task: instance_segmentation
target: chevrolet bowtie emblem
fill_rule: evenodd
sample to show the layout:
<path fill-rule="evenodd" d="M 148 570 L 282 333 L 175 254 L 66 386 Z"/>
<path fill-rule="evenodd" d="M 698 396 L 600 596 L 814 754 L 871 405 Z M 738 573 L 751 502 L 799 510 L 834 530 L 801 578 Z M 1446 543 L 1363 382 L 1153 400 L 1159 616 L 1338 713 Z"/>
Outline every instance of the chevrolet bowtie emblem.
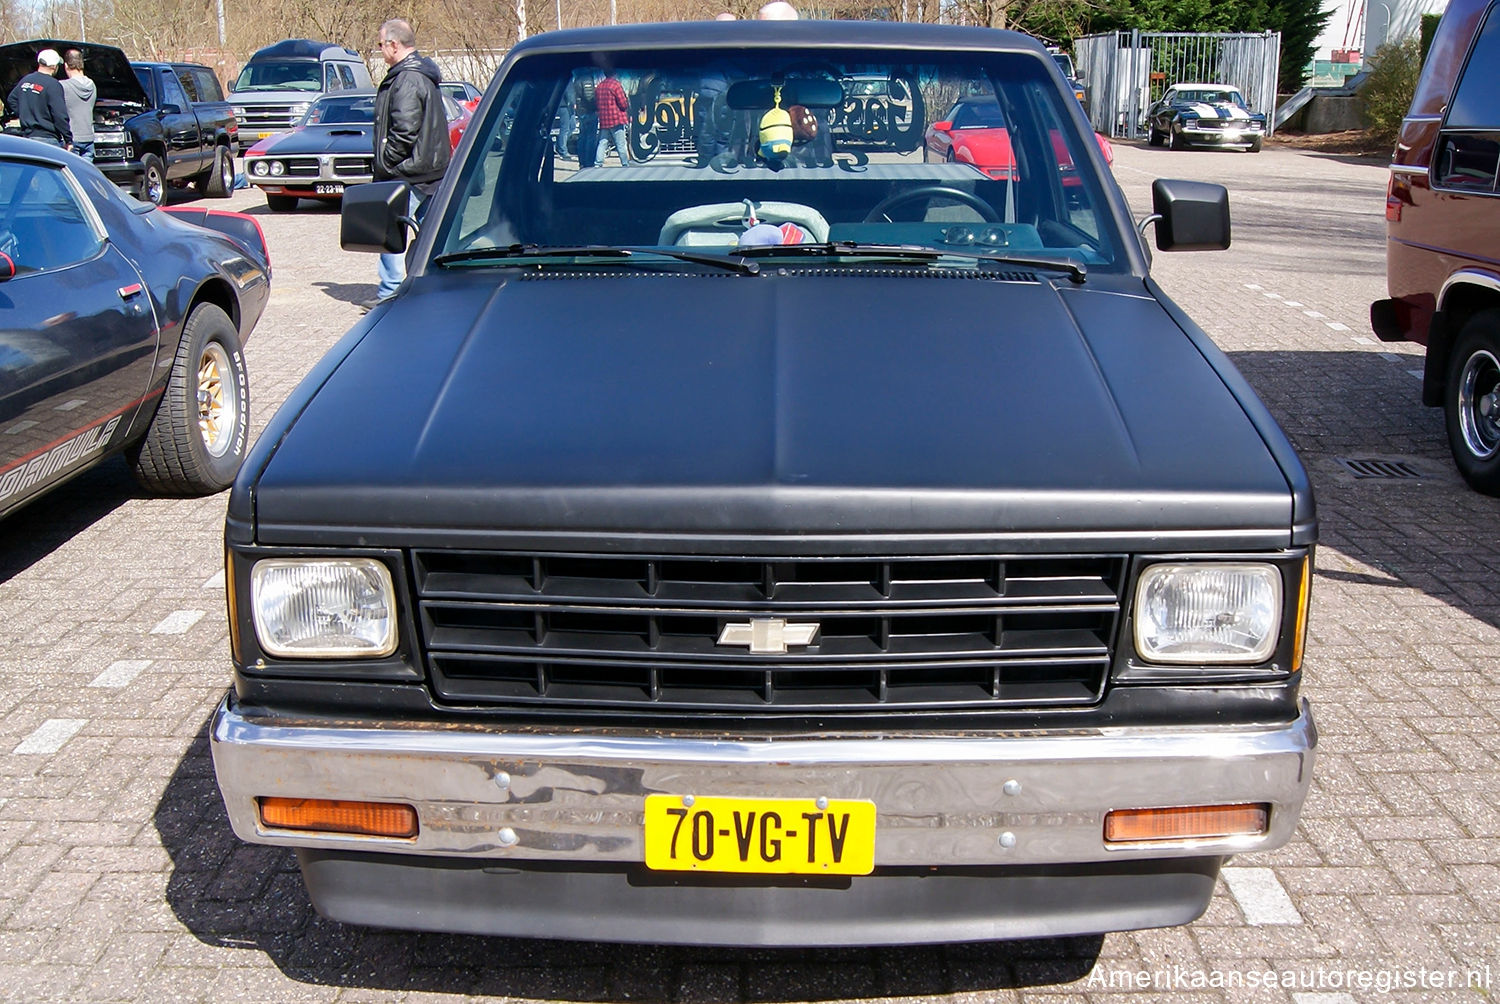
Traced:
<path fill-rule="evenodd" d="M 777 618 L 758 618 L 746 623 L 727 623 L 718 639 L 717 645 L 747 646 L 752 654 L 766 655 L 787 653 L 790 645 L 809 646 L 816 638 L 819 628 L 819 624 L 788 624 L 785 620 Z"/>

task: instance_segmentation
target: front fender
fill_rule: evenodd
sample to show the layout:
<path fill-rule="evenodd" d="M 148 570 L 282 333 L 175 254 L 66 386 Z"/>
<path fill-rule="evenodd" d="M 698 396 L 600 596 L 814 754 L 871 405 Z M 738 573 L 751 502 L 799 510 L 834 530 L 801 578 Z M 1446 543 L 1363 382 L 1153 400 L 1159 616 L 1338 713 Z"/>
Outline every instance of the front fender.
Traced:
<path fill-rule="evenodd" d="M 138 149 L 148 146 L 165 148 L 165 133 L 160 121 L 153 112 L 148 111 L 132 117 L 124 122 L 124 128 L 129 133 Z"/>

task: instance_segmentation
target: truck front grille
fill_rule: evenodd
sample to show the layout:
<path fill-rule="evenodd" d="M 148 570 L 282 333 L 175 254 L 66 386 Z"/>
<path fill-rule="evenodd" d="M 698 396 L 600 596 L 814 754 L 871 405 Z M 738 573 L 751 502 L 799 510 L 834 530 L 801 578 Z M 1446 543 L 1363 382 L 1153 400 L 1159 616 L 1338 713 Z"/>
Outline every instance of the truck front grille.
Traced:
<path fill-rule="evenodd" d="M 239 129 L 254 132 L 288 131 L 300 116 L 293 116 L 290 103 L 283 105 L 252 105 L 245 107 L 245 115 L 239 118 Z"/>
<path fill-rule="evenodd" d="M 460 704 L 632 709 L 638 712 L 849 712 L 913 709 L 1079 706 L 1101 697 L 1121 608 L 1125 556 L 827 559 L 767 559 L 471 552 L 424 550 L 413 555 L 421 630 L 430 682 L 438 700 Z M 818 626 L 810 644 L 795 644 L 810 624 Z M 785 652 L 774 651 L 777 636 L 793 639 Z"/>

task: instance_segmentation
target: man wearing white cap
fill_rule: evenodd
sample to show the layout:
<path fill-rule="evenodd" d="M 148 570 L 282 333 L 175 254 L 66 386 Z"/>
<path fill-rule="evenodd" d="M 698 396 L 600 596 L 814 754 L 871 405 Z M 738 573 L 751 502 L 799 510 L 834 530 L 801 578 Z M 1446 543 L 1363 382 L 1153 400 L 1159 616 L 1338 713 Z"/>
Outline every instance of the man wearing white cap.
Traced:
<path fill-rule="evenodd" d="M 68 149 L 71 145 L 72 139 L 64 89 L 55 74 L 63 59 L 54 49 L 46 48 L 38 53 L 36 70 L 22 78 L 11 91 L 5 102 L 10 114 L 19 119 L 21 135 Z"/>

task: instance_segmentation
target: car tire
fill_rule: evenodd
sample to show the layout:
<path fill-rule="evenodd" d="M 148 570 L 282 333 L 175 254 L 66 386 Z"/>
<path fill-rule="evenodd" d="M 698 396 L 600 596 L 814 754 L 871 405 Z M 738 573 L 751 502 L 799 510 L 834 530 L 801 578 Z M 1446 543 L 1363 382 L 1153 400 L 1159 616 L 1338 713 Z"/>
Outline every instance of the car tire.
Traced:
<path fill-rule="evenodd" d="M 1152 147 L 1162 147 L 1165 143 L 1165 136 L 1152 125 L 1148 130 L 1148 145 Z"/>
<path fill-rule="evenodd" d="M 273 212 L 287 212 L 295 210 L 299 199 L 295 196 L 266 194 L 268 209 Z"/>
<path fill-rule="evenodd" d="M 230 198 L 234 189 L 234 162 L 226 146 L 216 146 L 212 167 L 200 179 L 197 187 L 204 196 L 212 198 Z"/>
<path fill-rule="evenodd" d="M 1261 152 L 1263 145 L 1263 137 L 1256 137 L 1248 148 L 1247 152 L 1256 153 Z"/>
<path fill-rule="evenodd" d="M 1475 315 L 1463 325 L 1450 353 L 1444 396 L 1444 408 L 1449 445 L 1457 468 L 1464 479 L 1474 490 L 1490 496 L 1500 496 L 1500 310 L 1488 310 Z"/>
<path fill-rule="evenodd" d="M 168 187 L 165 166 L 160 157 L 153 153 L 144 153 L 141 159 L 142 171 L 140 186 L 140 200 L 159 206 L 164 205 L 167 200 Z"/>
<path fill-rule="evenodd" d="M 1184 150 L 1188 148 L 1188 143 L 1179 130 L 1173 130 L 1169 133 L 1170 149 L 1175 150 Z"/>
<path fill-rule="evenodd" d="M 231 485 L 244 459 L 248 442 L 248 379 L 237 329 L 227 314 L 217 306 L 204 303 L 194 308 L 183 326 L 171 372 L 154 418 L 144 437 L 126 452 L 136 480 L 151 493 L 169 496 L 198 496 L 216 493 Z"/>

